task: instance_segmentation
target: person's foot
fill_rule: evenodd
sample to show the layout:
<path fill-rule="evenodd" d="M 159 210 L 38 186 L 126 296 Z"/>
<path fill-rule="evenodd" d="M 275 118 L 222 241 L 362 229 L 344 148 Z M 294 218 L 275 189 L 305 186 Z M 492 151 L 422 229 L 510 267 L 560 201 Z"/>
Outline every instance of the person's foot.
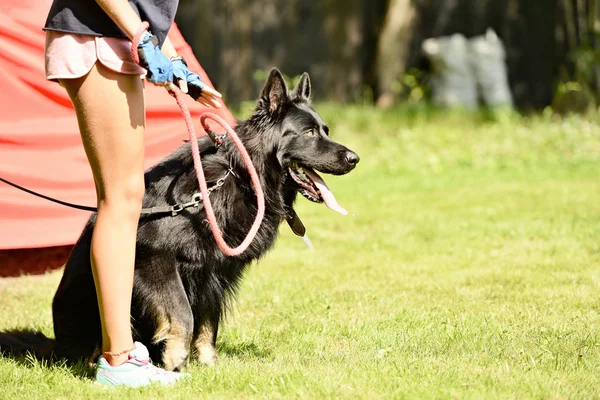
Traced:
<path fill-rule="evenodd" d="M 170 372 L 155 366 L 150 363 L 148 349 L 142 344 L 135 341 L 135 349 L 129 353 L 129 360 L 123 364 L 115 367 L 111 366 L 103 356 L 100 357 L 97 364 L 96 379 L 97 383 L 108 386 L 116 386 L 137 387 L 149 385 L 154 383 L 163 384 L 170 384 L 186 378 L 188 374 Z"/>

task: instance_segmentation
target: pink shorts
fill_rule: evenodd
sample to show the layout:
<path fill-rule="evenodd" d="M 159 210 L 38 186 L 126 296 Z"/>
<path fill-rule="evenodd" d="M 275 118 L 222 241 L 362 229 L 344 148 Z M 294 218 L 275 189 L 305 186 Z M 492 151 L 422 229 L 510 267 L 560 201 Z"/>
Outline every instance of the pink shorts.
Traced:
<path fill-rule="evenodd" d="M 146 75 L 146 70 L 135 63 L 131 56 L 131 43 L 128 39 L 109 37 L 103 37 L 66 33 L 54 31 L 46 31 L 45 54 L 45 61 L 46 79 L 54 81 L 61 79 L 70 79 L 82 77 L 88 73 L 97 61 L 113 71 L 125 74 L 138 75 Z"/>

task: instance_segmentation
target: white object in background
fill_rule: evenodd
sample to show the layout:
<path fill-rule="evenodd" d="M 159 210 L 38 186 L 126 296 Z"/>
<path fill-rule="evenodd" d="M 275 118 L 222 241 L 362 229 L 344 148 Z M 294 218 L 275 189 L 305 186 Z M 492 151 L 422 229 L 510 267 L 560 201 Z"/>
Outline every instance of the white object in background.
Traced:
<path fill-rule="evenodd" d="M 470 62 L 468 41 L 463 34 L 455 34 L 450 36 L 426 39 L 423 43 L 422 49 L 431 62 L 433 71 L 432 84 L 433 96 L 432 100 L 435 105 L 443 107 L 453 107 L 476 108 L 478 99 L 476 79 Z"/>
<path fill-rule="evenodd" d="M 492 107 L 513 107 L 513 101 L 508 80 L 508 74 L 506 64 L 506 53 L 504 45 L 493 29 L 489 28 L 485 35 L 473 37 L 469 41 L 469 50 L 471 64 L 477 80 L 482 98 L 487 106 Z"/>

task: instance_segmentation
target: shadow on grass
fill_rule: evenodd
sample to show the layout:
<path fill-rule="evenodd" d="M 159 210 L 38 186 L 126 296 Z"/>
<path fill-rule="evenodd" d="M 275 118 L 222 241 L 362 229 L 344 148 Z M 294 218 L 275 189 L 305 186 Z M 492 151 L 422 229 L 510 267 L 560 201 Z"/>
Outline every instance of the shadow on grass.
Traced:
<path fill-rule="evenodd" d="M 53 352 L 55 347 L 55 340 L 46 336 L 42 332 L 29 329 L 16 329 L 0 332 L 0 360 L 9 359 L 27 368 L 66 369 L 75 376 L 85 379 L 94 380 L 94 369 L 90 367 L 88 360 L 82 359 L 75 361 L 71 361 L 66 358 L 57 357 Z M 270 357 L 272 351 L 258 346 L 253 342 L 244 341 L 240 342 L 220 342 L 217 346 L 217 353 L 229 357 L 242 359 Z"/>
<path fill-rule="evenodd" d="M 28 329 L 15 329 L 13 330 L 0 332 L 0 360 L 5 359 L 9 359 L 20 365 L 30 368 L 41 367 L 45 369 L 67 369 L 75 376 L 92 380 L 94 377 L 94 372 L 89 366 L 87 360 L 69 361 L 65 358 L 60 358 L 54 355 L 55 340 L 47 337 L 40 331 L 35 331 Z"/>
<path fill-rule="evenodd" d="M 225 355 L 229 357 L 236 358 L 266 358 L 271 355 L 271 351 L 267 349 L 259 347 L 253 342 L 242 341 L 237 343 L 227 342 L 217 342 L 217 354 Z"/>

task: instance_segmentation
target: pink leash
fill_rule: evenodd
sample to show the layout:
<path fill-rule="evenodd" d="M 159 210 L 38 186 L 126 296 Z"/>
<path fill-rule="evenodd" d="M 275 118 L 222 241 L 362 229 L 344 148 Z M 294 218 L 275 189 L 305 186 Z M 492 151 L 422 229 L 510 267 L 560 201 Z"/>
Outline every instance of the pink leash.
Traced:
<path fill-rule="evenodd" d="M 255 237 L 264 217 L 265 207 L 264 195 L 260 181 L 249 155 L 243 144 L 235 132 L 224 119 L 214 113 L 206 112 L 200 116 L 200 121 L 206 132 L 210 131 L 207 120 L 211 119 L 225 128 L 238 150 L 247 168 L 257 197 L 258 209 L 256 217 L 253 224 L 246 237 L 238 247 L 232 248 L 226 243 L 217 222 L 210 199 L 207 185 L 202 166 L 196 134 L 190 112 L 182 99 L 182 92 L 173 83 L 168 91 L 175 99 L 183 114 L 189 135 L 195 169 L 207 216 L 213 235 L 220 249 L 228 256 L 236 256 L 242 254 L 249 246 Z M 140 28 L 132 40 L 132 48 L 131 53 L 134 61 L 139 64 L 139 58 L 137 47 L 141 34 L 149 28 L 148 22 L 143 22 Z"/>

